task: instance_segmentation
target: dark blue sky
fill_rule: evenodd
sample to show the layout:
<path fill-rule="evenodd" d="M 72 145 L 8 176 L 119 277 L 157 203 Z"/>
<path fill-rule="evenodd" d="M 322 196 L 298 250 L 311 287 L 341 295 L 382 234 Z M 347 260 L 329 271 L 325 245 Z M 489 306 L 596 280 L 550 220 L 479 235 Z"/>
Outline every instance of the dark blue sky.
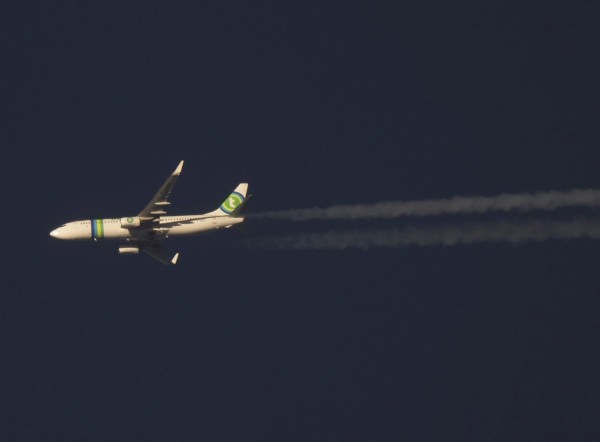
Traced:
<path fill-rule="evenodd" d="M 241 180 L 250 182 L 252 212 L 354 203 L 600 187 L 600 62 L 599 7 L 545 1 L 395 4 L 359 2 L 300 4 L 219 1 L 110 6 L 55 2 L 34 6 L 11 6 L 3 13 L 1 126 L 4 246 L 0 303 L 2 440 L 495 440 L 597 440 L 599 304 L 600 300 L 599 243 L 588 240 L 554 241 L 523 246 L 485 245 L 344 251 L 270 251 L 242 248 L 243 234 L 230 231 L 166 244 L 182 253 L 178 267 L 164 267 L 145 257 L 117 257 L 117 243 L 66 243 L 49 238 L 49 231 L 68 220 L 129 215 L 139 212 L 181 158 L 187 163 L 172 196 L 173 213 L 212 211 Z M 309 224 L 257 221 L 248 225 L 250 236 L 348 227 L 346 223 Z M 534 215 L 561 218 L 562 213 Z"/>

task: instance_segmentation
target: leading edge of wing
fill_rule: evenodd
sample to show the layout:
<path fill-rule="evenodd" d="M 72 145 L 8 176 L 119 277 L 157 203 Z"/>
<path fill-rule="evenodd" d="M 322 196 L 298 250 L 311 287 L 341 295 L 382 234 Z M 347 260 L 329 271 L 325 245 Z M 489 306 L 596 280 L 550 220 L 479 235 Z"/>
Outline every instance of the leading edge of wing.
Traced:
<path fill-rule="evenodd" d="M 167 214 L 164 210 L 165 206 L 169 205 L 168 199 L 175 184 L 182 170 L 184 162 L 185 161 L 181 160 L 174 172 L 170 175 L 150 201 L 138 215 L 140 218 L 151 219 L 157 216 Z"/>

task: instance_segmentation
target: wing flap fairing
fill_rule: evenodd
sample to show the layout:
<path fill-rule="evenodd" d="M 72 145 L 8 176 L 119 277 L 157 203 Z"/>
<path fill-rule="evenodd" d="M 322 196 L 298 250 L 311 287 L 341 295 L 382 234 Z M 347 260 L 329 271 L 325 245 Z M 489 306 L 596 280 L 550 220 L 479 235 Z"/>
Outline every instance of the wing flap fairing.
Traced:
<path fill-rule="evenodd" d="M 184 161 L 182 159 L 174 172 L 170 175 L 147 205 L 143 209 L 138 216 L 141 220 L 148 221 L 167 213 L 162 209 L 166 206 L 170 205 L 168 199 L 177 180 L 177 179 L 181 173 Z"/>

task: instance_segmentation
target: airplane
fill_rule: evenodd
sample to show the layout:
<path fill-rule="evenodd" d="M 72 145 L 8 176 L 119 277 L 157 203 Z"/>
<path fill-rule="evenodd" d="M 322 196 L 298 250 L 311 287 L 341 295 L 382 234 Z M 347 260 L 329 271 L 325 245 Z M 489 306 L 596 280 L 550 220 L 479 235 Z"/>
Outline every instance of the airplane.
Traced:
<path fill-rule="evenodd" d="M 181 161 L 177 167 L 150 201 L 137 216 L 130 216 L 119 218 L 80 220 L 66 223 L 50 232 L 51 237 L 66 240 L 94 240 L 117 239 L 125 241 L 118 249 L 120 255 L 137 254 L 141 251 L 162 263 L 168 265 L 174 265 L 178 262 L 179 252 L 169 259 L 159 241 L 170 237 L 194 235 L 230 227 L 243 222 L 244 218 L 241 214 L 243 209 L 250 197 L 247 193 L 248 189 L 248 183 L 240 183 L 221 205 L 215 210 L 204 214 L 190 215 L 165 216 L 167 207 L 170 206 L 169 198 L 172 190 L 182 170 L 184 161 Z"/>

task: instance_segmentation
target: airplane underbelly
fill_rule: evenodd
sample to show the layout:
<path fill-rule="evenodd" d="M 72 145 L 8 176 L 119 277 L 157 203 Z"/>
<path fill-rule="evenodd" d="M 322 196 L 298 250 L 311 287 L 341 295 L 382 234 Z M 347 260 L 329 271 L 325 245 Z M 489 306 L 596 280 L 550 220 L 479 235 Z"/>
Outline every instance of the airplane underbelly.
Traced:
<path fill-rule="evenodd" d="M 172 227 L 169 231 L 168 236 L 175 236 L 192 235 L 199 234 L 213 230 L 217 229 L 219 227 L 217 225 L 209 220 L 197 220 L 199 221 L 192 222 L 188 224 L 184 224 Z"/>

